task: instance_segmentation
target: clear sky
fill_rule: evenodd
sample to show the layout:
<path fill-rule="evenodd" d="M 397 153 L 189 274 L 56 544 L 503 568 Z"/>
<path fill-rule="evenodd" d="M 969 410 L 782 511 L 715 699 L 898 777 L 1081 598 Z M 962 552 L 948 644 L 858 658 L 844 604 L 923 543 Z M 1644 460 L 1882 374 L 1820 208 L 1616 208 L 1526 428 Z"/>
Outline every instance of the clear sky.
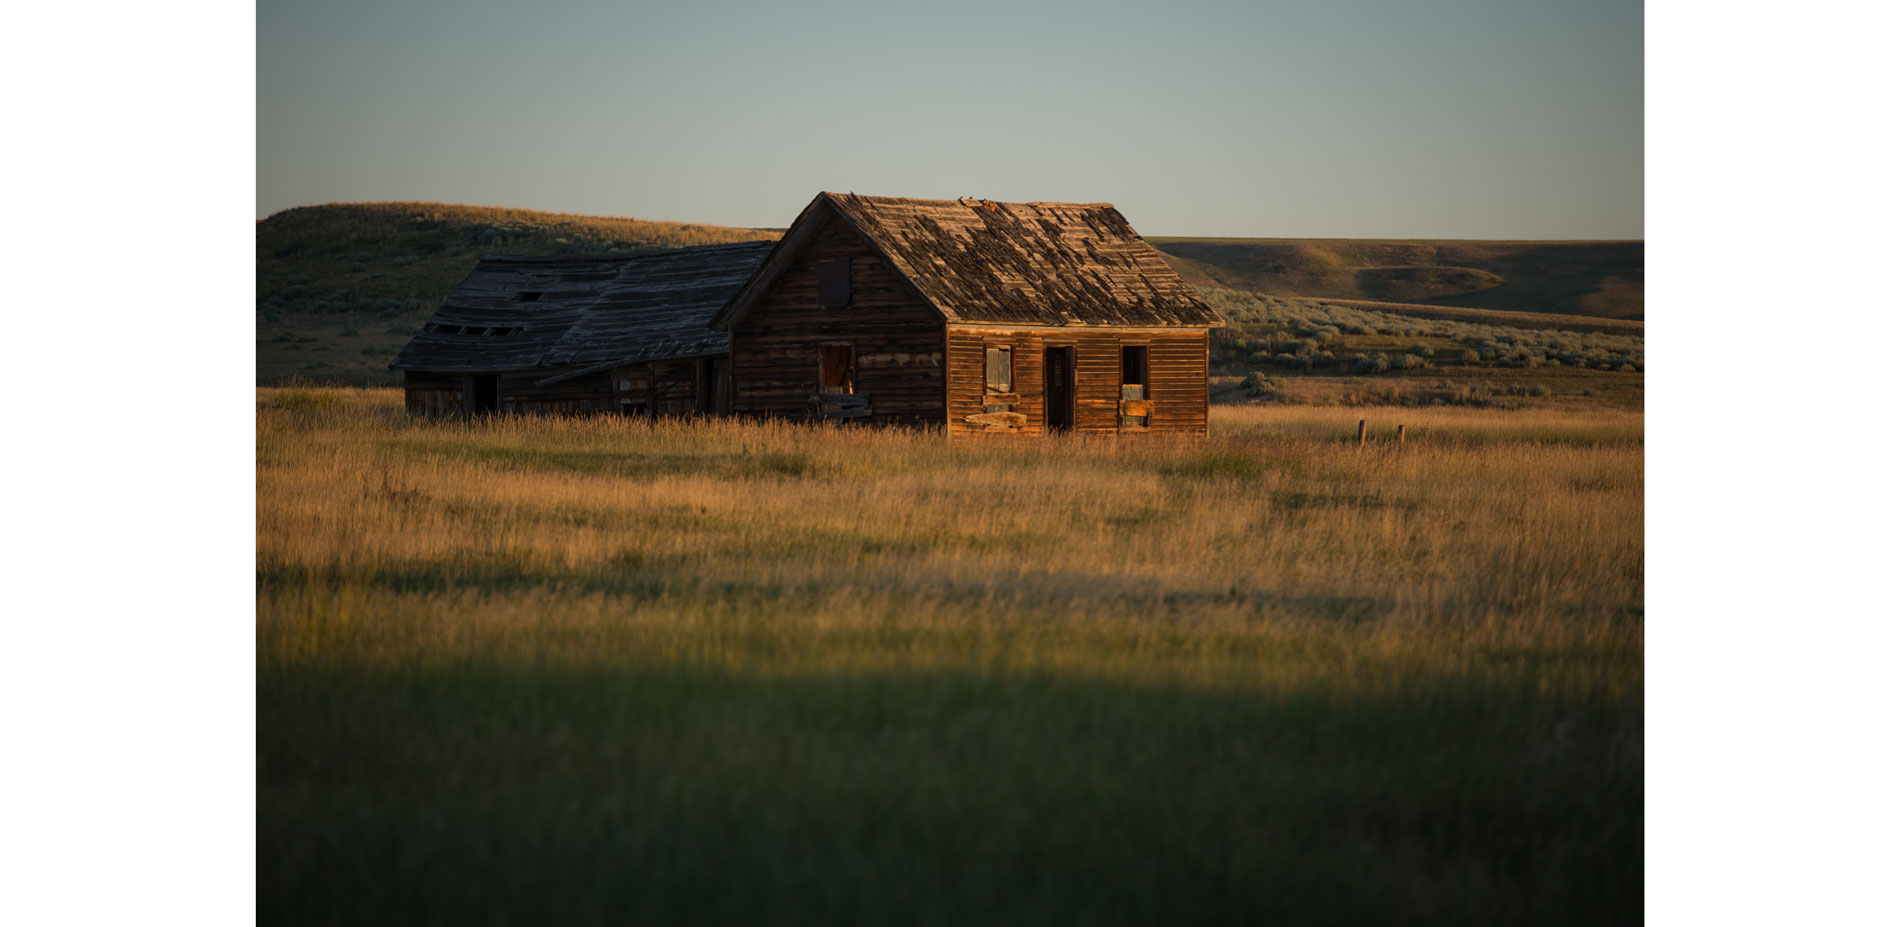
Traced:
<path fill-rule="evenodd" d="M 1643 236 L 1643 9 L 1635 0 L 1308 0 L 1304 2 L 1085 2 L 793 3 L 426 0 L 259 0 L 257 215 L 299 205 L 338 201 L 429 200 L 748 226 L 785 226 L 818 190 L 935 198 L 1114 202 L 1145 235 L 1511 238 L 1638 238 Z"/>

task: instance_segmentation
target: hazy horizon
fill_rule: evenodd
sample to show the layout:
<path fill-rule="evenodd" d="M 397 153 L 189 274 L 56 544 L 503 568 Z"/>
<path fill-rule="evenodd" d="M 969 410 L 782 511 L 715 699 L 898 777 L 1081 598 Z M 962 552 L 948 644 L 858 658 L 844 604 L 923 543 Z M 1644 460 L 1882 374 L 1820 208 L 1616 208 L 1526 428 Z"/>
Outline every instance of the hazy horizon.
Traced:
<path fill-rule="evenodd" d="M 797 7 L 710 2 L 677 8 L 574 1 L 538 8 L 435 1 L 301 5 L 265 0 L 258 7 L 257 217 L 321 202 L 434 201 L 761 228 L 784 227 L 819 189 L 911 197 L 1114 202 L 1146 236 L 1637 240 L 1643 238 L 1642 9 L 1640 2 L 1373 2 L 1309 7 L 1270 3 L 1108 4 L 923 8 L 825 3 Z"/>

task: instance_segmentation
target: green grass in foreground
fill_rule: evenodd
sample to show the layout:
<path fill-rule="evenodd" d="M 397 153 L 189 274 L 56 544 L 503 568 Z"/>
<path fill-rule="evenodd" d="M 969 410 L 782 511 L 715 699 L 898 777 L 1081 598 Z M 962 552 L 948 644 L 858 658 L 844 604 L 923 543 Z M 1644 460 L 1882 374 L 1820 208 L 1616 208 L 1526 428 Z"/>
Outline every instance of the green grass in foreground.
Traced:
<path fill-rule="evenodd" d="M 261 391 L 258 418 L 258 897 L 263 923 L 1631 923 L 1642 916 L 1641 416 L 1417 409 L 1406 449 L 1342 444 L 1355 410 L 1218 408 L 1210 441 L 1141 445 L 1078 441 L 952 445 L 930 433 L 604 419 L 408 422 L 393 391 Z"/>

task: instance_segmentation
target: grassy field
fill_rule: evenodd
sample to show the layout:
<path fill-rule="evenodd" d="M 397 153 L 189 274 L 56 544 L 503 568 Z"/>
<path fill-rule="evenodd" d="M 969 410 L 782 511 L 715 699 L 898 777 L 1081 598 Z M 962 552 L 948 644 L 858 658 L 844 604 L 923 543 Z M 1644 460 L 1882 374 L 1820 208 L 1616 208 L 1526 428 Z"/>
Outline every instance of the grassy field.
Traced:
<path fill-rule="evenodd" d="M 341 923 L 1629 923 L 1641 919 L 1643 851 L 1643 436 L 1639 411 L 1216 407 L 1207 441 L 955 443 L 928 432 L 608 419 L 411 422 L 394 390 L 258 390 L 257 421 L 258 908 L 262 922 Z M 1361 449 L 1345 439 L 1362 416 L 1380 440 Z"/>

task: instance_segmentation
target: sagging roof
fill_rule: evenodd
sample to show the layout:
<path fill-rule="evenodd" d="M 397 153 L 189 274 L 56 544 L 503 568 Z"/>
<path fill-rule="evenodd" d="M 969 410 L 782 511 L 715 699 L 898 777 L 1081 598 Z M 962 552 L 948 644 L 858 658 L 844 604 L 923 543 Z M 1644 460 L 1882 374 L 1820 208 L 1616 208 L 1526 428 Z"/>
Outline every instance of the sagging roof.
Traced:
<path fill-rule="evenodd" d="M 649 253 L 533 256 L 486 255 L 390 364 L 393 369 L 482 372 L 511 371 L 711 355 L 728 351 L 727 334 L 707 328 L 712 315 L 730 298 L 771 250 L 772 242 L 742 242 Z"/>
<path fill-rule="evenodd" d="M 748 310 L 827 216 L 837 214 L 873 245 L 946 321 L 1046 325 L 1117 325 L 1218 327 L 1222 321 L 1168 265 L 1159 251 L 1140 237 L 1113 205 L 1041 202 L 1003 203 L 977 199 L 933 200 L 820 193 L 788 230 L 773 253 L 712 323 L 724 329 Z"/>

